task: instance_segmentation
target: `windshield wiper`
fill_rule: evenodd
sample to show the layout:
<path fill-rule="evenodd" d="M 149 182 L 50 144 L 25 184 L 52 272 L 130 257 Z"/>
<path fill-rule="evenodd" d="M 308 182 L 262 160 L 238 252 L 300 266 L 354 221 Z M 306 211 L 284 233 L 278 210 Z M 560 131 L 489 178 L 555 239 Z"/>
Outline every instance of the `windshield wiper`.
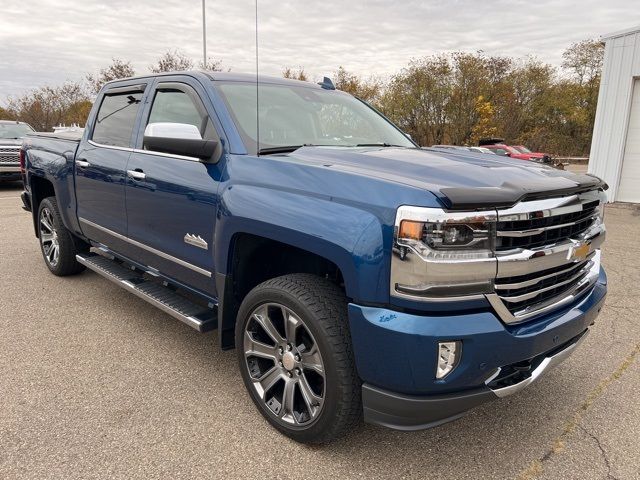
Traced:
<path fill-rule="evenodd" d="M 283 146 L 271 147 L 261 148 L 258 152 L 258 154 L 270 154 L 285 153 L 289 153 L 293 152 L 298 149 L 306 145 L 292 145 L 290 146 Z"/>
<path fill-rule="evenodd" d="M 305 143 L 300 145 L 282 146 L 271 147 L 261 148 L 257 154 L 268 154 L 289 153 L 293 152 L 303 147 L 327 147 L 344 146 L 342 145 L 318 144 Z"/>
<path fill-rule="evenodd" d="M 354 146 L 359 147 L 400 147 L 404 148 L 405 146 L 393 144 L 389 144 L 389 143 L 384 142 L 382 143 L 363 143 L 357 144 Z"/>

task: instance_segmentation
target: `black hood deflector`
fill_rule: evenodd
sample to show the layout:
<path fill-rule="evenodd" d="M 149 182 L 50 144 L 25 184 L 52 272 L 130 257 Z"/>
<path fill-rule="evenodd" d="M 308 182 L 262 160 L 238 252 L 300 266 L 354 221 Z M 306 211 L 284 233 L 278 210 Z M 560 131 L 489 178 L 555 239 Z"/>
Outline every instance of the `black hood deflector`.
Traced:
<path fill-rule="evenodd" d="M 599 188 L 603 190 L 607 189 L 608 185 L 598 178 L 590 175 L 583 175 L 580 182 L 574 186 L 560 189 L 556 188 L 544 188 L 540 186 L 536 187 L 506 183 L 497 188 L 491 187 L 487 188 L 477 187 L 452 187 L 439 189 L 442 196 L 438 197 L 448 210 L 476 210 L 484 208 L 508 208 L 521 201 L 565 196 Z"/>

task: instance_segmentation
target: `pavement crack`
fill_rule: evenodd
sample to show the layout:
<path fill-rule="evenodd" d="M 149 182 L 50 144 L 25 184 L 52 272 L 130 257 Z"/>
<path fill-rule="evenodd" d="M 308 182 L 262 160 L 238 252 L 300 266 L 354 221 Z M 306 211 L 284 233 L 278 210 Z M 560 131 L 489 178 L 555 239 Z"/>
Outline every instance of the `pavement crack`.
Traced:
<path fill-rule="evenodd" d="M 607 474 L 606 479 L 619 480 L 611 472 L 612 468 L 607 454 L 598 437 L 594 434 L 585 428 L 585 426 L 581 424 L 578 424 L 577 427 L 592 439 L 593 439 L 597 446 L 600 452 L 604 462 L 607 468 Z"/>
<path fill-rule="evenodd" d="M 560 454 L 565 449 L 566 441 L 577 428 L 584 428 L 581 424 L 583 416 L 591 407 L 596 399 L 600 397 L 607 389 L 609 385 L 621 377 L 635 361 L 640 352 L 640 344 L 636 344 L 635 348 L 629 353 L 613 372 L 599 383 L 587 396 L 583 402 L 579 405 L 571 419 L 567 421 L 561 433 L 553 442 L 551 447 L 540 457 L 532 461 L 527 468 L 521 471 L 516 477 L 519 480 L 531 480 L 539 476 L 544 470 L 544 463 L 557 454 Z M 597 437 L 595 439 L 604 456 L 604 452 Z M 608 458 L 606 458 L 607 465 L 609 468 Z M 611 475 L 606 478 L 616 478 Z"/>

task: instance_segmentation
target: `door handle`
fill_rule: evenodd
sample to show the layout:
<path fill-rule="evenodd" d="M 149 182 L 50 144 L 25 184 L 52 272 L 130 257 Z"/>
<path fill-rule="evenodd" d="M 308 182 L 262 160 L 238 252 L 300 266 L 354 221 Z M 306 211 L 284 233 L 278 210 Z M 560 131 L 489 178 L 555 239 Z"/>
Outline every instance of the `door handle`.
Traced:
<path fill-rule="evenodd" d="M 75 161 L 76 165 L 81 168 L 86 168 L 90 166 L 90 162 L 87 161 L 83 159 L 79 159 Z"/>
<path fill-rule="evenodd" d="M 128 176 L 135 180 L 144 180 L 146 177 L 145 173 L 140 169 L 136 169 L 134 170 L 127 170 L 127 172 Z"/>

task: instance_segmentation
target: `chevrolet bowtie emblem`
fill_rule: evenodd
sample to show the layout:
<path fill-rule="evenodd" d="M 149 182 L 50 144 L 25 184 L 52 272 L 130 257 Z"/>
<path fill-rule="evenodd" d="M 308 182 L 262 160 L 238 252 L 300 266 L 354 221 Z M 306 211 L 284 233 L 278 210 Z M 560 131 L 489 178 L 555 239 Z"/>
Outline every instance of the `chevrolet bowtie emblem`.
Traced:
<path fill-rule="evenodd" d="M 200 236 L 187 233 L 184 237 L 184 242 L 191 245 L 207 250 L 208 248 L 208 243 Z"/>
<path fill-rule="evenodd" d="M 587 257 L 590 252 L 590 244 L 579 244 L 571 248 L 569 260 L 583 260 Z"/>

